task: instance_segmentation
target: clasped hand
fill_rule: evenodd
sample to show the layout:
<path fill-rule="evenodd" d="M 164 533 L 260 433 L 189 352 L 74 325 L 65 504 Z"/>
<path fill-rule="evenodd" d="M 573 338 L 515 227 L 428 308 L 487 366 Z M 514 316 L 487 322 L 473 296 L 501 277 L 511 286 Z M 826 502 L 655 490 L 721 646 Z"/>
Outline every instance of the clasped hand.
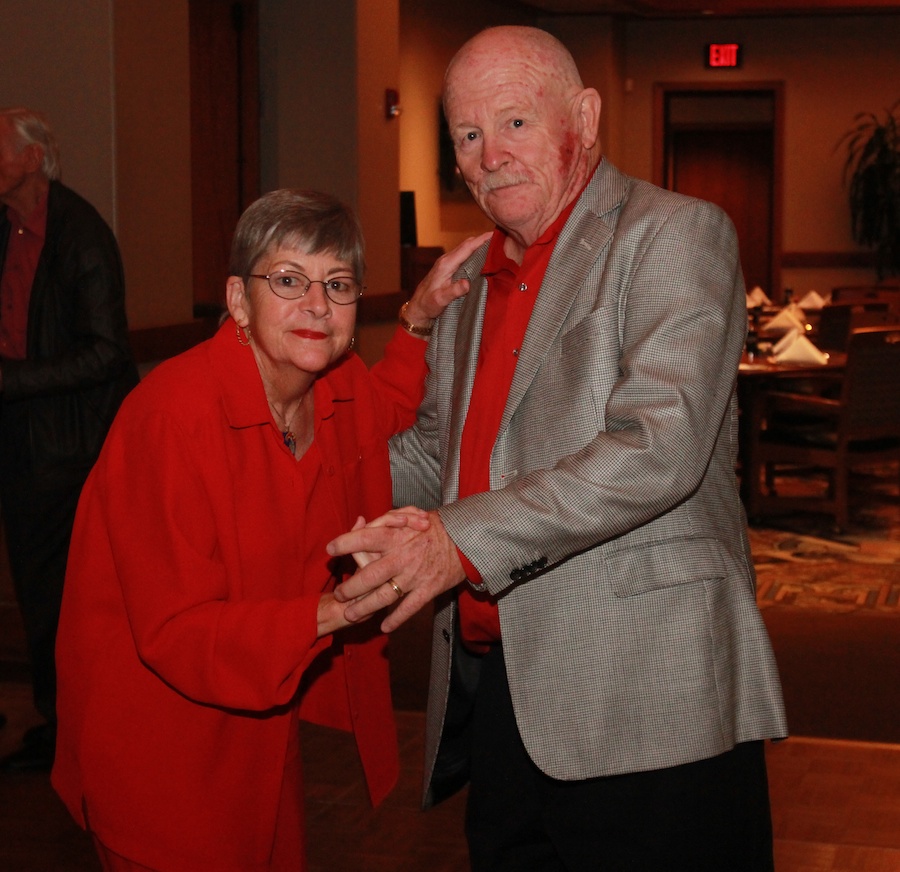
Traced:
<path fill-rule="evenodd" d="M 327 551 L 332 556 L 353 555 L 360 567 L 358 571 L 334 590 L 334 600 L 346 604 L 343 614 L 347 621 L 357 623 L 388 607 L 392 607 L 380 625 L 383 632 L 391 632 L 440 594 L 463 581 L 465 574 L 456 549 L 437 512 L 424 512 L 414 506 L 392 511 L 363 526 L 358 522 L 350 532 L 341 535 L 328 544 Z"/>

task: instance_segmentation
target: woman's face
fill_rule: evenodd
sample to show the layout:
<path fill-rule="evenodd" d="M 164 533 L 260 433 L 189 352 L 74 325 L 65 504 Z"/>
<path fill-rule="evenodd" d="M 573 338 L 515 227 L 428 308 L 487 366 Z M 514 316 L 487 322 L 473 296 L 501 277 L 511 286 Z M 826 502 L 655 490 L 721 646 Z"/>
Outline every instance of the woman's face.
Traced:
<path fill-rule="evenodd" d="M 352 278 L 354 274 L 350 264 L 329 253 L 309 254 L 297 248 L 278 248 L 269 251 L 255 263 L 252 272 L 259 275 L 269 275 L 285 269 L 300 273 L 313 282 L 303 296 L 292 300 L 283 299 L 274 293 L 265 278 L 249 277 L 246 287 L 240 277 L 230 276 L 227 289 L 229 310 L 239 325 L 249 329 L 252 347 L 262 374 L 272 380 L 287 375 L 290 367 L 315 378 L 347 351 L 353 337 L 357 304 L 338 305 L 326 296 L 322 281 L 342 276 Z"/>

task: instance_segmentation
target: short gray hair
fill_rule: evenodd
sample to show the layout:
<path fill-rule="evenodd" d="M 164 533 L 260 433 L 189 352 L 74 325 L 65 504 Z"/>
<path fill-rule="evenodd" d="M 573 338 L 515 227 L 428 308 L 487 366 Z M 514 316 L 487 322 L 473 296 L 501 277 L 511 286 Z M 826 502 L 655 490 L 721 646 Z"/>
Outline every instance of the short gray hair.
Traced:
<path fill-rule="evenodd" d="M 60 178 L 61 172 L 59 150 L 56 138 L 45 117 L 40 113 L 25 107 L 11 107 L 0 109 L 0 116 L 5 117 L 9 120 L 18 137 L 22 149 L 31 144 L 37 144 L 43 151 L 42 171 L 48 180 L 56 180 Z"/>
<path fill-rule="evenodd" d="M 285 246 L 301 248 L 310 254 L 329 253 L 349 264 L 358 282 L 362 283 L 365 270 L 364 241 L 359 221 L 351 208 L 331 195 L 317 191 L 293 189 L 279 189 L 263 195 L 246 209 L 239 220 L 233 238 L 229 266 L 230 274 L 241 277 L 246 282 L 257 262 L 272 248 Z"/>

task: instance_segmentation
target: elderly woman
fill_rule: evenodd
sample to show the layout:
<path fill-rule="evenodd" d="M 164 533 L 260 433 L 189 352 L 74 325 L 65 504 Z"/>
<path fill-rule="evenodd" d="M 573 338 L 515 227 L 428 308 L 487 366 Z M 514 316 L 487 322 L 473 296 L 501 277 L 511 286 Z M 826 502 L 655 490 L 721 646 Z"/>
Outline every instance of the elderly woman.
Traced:
<path fill-rule="evenodd" d="M 354 731 L 372 802 L 378 803 L 396 782 L 398 764 L 384 640 L 373 625 L 350 627 L 331 593 L 344 568 L 328 558 L 324 543 L 362 518 L 376 517 L 391 505 L 386 438 L 412 421 L 425 375 L 423 334 L 448 302 L 468 288 L 450 281 L 453 271 L 481 240 L 471 240 L 441 260 L 410 301 L 382 362 L 370 373 L 351 350 L 363 269 L 362 237 L 355 217 L 342 203 L 320 193 L 284 190 L 268 194 L 249 207 L 236 227 L 226 292 L 230 316 L 212 339 L 156 368 L 126 399 L 82 495 L 71 547 L 57 646 L 59 669 L 59 736 L 52 782 L 77 821 L 91 832 L 105 869 L 150 869 L 187 872 L 305 868 L 297 718 Z M 417 523 L 400 515 L 395 523 Z"/>

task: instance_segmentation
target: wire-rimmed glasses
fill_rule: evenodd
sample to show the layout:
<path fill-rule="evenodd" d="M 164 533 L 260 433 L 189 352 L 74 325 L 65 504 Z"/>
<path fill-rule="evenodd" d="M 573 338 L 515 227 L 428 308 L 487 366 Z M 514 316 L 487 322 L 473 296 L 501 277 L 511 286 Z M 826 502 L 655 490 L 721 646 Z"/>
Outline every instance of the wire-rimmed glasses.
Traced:
<path fill-rule="evenodd" d="M 330 301 L 339 305 L 348 305 L 357 301 L 363 293 L 364 287 L 351 276 L 337 276 L 322 280 L 313 280 L 298 271 L 286 269 L 279 269 L 267 275 L 251 274 L 248 276 L 266 280 L 273 293 L 285 300 L 295 300 L 304 296 L 312 284 L 319 283 L 323 285 L 324 292 Z"/>

